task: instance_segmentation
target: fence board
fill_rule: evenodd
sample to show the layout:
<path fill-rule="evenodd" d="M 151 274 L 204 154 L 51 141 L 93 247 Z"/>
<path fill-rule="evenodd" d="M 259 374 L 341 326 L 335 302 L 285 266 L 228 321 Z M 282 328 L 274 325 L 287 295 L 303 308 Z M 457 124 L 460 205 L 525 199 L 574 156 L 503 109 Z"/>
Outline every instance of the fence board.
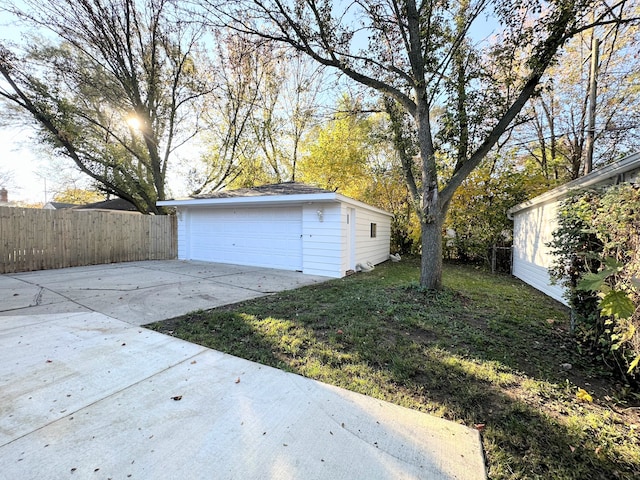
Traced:
<path fill-rule="evenodd" d="M 177 220 L 175 216 L 152 216 L 125 212 L 105 211 L 47 210 L 6 207 L 0 207 L 0 273 L 9 273 L 87 265 L 133 261 L 171 259 L 177 258 Z"/>

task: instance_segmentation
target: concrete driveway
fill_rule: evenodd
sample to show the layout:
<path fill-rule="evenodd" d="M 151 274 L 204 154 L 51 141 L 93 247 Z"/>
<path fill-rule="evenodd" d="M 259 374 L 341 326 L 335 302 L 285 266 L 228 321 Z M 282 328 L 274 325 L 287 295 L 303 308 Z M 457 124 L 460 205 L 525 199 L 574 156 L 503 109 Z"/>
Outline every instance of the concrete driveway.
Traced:
<path fill-rule="evenodd" d="M 0 277 L 0 479 L 321 479 L 485 479 L 484 465 L 478 432 L 454 423 L 225 354 L 145 329 L 138 325 L 171 317 L 200 308 L 207 308 L 327 280 L 296 273 L 225 265 L 177 262 L 141 262 L 7 275 Z"/>
<path fill-rule="evenodd" d="M 0 275 L 0 315 L 15 315 L 69 312 L 99 312 L 135 325 L 141 325 L 178 316 L 199 309 L 212 308 L 328 280 L 327 277 L 314 276 L 290 271 L 203 262 L 149 261 L 90 266 Z"/>

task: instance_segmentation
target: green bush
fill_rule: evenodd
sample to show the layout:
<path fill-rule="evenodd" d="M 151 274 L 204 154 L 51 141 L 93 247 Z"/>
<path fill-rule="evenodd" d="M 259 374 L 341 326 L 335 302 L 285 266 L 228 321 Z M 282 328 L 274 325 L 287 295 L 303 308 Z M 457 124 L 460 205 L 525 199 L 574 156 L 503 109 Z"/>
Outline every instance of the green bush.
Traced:
<path fill-rule="evenodd" d="M 640 358 L 640 296 L 638 292 L 640 272 L 640 186 L 628 184 L 613 186 L 574 193 L 561 204 L 558 215 L 559 226 L 550 245 L 557 258 L 550 270 L 552 278 L 566 288 L 568 301 L 572 309 L 576 338 L 583 350 L 600 356 L 607 366 L 615 370 L 630 383 L 639 386 L 638 365 Z"/>

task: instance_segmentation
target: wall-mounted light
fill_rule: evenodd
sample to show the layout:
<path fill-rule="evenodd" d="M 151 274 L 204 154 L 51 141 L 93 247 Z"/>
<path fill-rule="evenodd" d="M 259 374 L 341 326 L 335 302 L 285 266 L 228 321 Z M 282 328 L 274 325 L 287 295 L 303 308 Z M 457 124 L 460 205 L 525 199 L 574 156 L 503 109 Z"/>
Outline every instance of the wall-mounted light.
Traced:
<path fill-rule="evenodd" d="M 321 207 L 320 209 L 318 209 L 316 213 L 317 213 L 319 221 L 322 222 L 323 220 L 324 211 Z"/>

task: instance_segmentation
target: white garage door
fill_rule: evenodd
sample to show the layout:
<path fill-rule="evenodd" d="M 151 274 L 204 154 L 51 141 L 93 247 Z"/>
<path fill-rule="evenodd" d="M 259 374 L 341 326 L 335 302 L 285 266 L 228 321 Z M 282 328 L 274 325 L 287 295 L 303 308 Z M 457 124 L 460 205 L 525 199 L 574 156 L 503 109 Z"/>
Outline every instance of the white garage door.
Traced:
<path fill-rule="evenodd" d="M 189 218 L 189 259 L 293 270 L 302 270 L 302 207 L 270 207 L 268 208 L 240 208 L 191 210 Z"/>

